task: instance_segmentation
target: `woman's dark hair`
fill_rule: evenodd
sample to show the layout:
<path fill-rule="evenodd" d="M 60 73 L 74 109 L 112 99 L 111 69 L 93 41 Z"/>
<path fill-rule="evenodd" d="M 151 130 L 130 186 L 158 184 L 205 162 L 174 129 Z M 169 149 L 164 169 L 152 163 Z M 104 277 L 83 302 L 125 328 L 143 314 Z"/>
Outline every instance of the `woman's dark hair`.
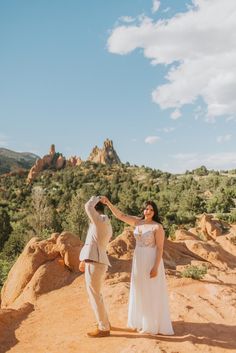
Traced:
<path fill-rule="evenodd" d="M 95 206 L 96 211 L 101 212 L 99 213 L 104 213 L 104 204 L 99 201 Z"/>
<path fill-rule="evenodd" d="M 142 219 L 144 219 L 144 215 L 143 213 L 146 208 L 148 205 L 152 206 L 154 213 L 152 220 L 156 222 L 161 224 L 161 220 L 159 216 L 159 213 L 158 208 L 155 202 L 150 200 L 146 201 L 145 201 L 143 205 L 142 212 Z"/>

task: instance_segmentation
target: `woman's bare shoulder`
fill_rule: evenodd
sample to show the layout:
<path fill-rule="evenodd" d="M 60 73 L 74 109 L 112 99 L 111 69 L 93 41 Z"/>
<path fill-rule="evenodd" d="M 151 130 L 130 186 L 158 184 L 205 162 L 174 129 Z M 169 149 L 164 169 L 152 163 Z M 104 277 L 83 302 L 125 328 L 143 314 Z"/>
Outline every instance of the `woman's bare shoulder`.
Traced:
<path fill-rule="evenodd" d="M 163 225 L 155 221 L 153 221 L 153 226 L 157 228 L 159 227 L 163 227 L 161 226 Z"/>
<path fill-rule="evenodd" d="M 154 229 L 157 231 L 164 232 L 164 229 L 162 224 L 157 222 L 155 222 L 154 225 Z"/>

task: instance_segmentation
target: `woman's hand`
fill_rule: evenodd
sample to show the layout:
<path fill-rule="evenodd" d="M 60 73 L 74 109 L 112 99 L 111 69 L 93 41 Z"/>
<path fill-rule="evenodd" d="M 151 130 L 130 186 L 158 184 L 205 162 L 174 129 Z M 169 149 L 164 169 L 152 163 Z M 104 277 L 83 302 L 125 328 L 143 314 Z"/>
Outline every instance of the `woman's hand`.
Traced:
<path fill-rule="evenodd" d="M 80 272 L 85 272 L 85 261 L 81 261 L 79 265 L 79 268 Z"/>
<path fill-rule="evenodd" d="M 157 276 L 158 274 L 158 269 L 155 267 L 153 267 L 150 272 L 150 278 L 153 278 Z"/>

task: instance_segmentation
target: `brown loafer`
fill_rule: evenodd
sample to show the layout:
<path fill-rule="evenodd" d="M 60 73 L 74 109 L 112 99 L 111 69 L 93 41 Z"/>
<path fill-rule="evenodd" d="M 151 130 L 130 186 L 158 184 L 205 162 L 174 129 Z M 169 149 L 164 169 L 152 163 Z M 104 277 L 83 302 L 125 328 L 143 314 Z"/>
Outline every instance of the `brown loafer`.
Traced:
<path fill-rule="evenodd" d="M 99 330 L 98 327 L 95 331 L 89 332 L 88 331 L 87 336 L 93 338 L 106 337 L 110 336 L 110 331 L 105 331 Z"/>

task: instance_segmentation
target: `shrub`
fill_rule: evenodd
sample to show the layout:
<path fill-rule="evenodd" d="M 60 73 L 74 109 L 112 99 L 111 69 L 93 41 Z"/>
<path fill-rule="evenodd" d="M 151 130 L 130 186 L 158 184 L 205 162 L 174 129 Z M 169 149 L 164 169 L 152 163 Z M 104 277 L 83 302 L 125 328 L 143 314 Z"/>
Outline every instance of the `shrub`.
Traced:
<path fill-rule="evenodd" d="M 205 166 L 202 166 L 193 170 L 193 173 L 198 176 L 204 176 L 208 175 L 209 172 Z"/>
<path fill-rule="evenodd" d="M 205 266 L 200 267 L 193 265 L 188 265 L 181 273 L 181 277 L 183 277 L 195 279 L 202 279 L 205 275 L 207 272 L 207 267 Z"/>
<path fill-rule="evenodd" d="M 4 283 L 7 278 L 9 272 L 14 262 L 12 261 L 8 261 L 5 259 L 0 258 L 0 290 L 1 288 L 2 287 Z"/>
<path fill-rule="evenodd" d="M 179 226 L 175 224 L 167 225 L 164 224 L 165 234 L 166 237 L 172 239 L 170 240 L 175 240 L 175 233 L 178 228 L 179 228 Z"/>
<path fill-rule="evenodd" d="M 25 240 L 22 235 L 23 234 L 12 233 L 8 240 L 5 243 L 2 251 L 2 255 L 4 258 L 14 260 L 22 251 L 25 245 Z"/>
<path fill-rule="evenodd" d="M 12 231 L 12 227 L 10 223 L 10 217 L 8 213 L 5 209 L 0 209 L 0 250 L 3 248 L 4 244 L 9 238 L 10 235 Z"/>

